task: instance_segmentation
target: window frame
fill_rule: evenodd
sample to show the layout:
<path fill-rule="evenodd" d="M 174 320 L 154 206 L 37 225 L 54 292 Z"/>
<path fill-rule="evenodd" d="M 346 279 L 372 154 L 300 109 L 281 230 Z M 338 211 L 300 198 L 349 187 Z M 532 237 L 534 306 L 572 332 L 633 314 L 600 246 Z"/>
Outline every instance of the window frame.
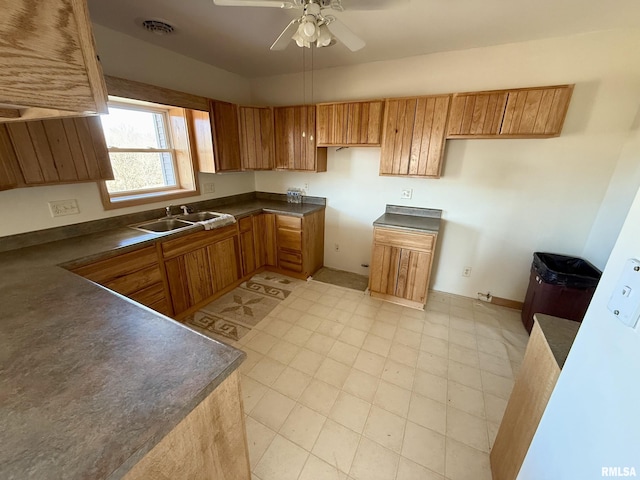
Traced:
<path fill-rule="evenodd" d="M 188 110 L 182 107 L 177 107 L 122 97 L 109 96 L 109 105 L 119 108 L 126 108 L 144 111 L 152 111 L 164 114 L 166 133 L 171 149 L 134 149 L 114 147 L 108 149 L 108 153 L 137 151 L 152 152 L 160 152 L 167 151 L 171 153 L 176 185 L 147 189 L 143 189 L 109 193 L 105 180 L 98 184 L 103 207 L 107 210 L 170 200 L 200 195 L 196 159 L 192 151 L 188 115 Z"/>

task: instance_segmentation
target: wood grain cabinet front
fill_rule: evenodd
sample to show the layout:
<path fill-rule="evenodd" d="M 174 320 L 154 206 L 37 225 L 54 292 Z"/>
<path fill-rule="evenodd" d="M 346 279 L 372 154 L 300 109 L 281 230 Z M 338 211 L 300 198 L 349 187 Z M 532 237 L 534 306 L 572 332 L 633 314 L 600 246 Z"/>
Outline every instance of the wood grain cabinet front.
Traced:
<path fill-rule="evenodd" d="M 317 142 L 319 146 L 380 146 L 382 118 L 384 103 L 381 99 L 362 102 L 349 102 L 318 104 L 316 116 L 317 120 Z"/>
<path fill-rule="evenodd" d="M 0 122 L 5 122 L 102 113 L 107 113 L 107 92 L 101 68 L 95 50 L 94 40 L 86 0 L 51 0 L 41 4 L 35 4 L 28 0 L 14 0 L 2 3 L 0 19 L 0 62 L 2 66 L 0 73 Z"/>
<path fill-rule="evenodd" d="M 561 85 L 556 86 L 454 94 L 447 131 L 447 138 L 548 138 L 560 135 L 572 93 L 574 85 Z"/>
<path fill-rule="evenodd" d="M 440 176 L 445 145 L 445 136 L 450 100 L 450 95 L 439 96 L 419 97 L 400 99 L 390 99 L 386 100 L 382 138 L 382 143 L 380 167 L 380 175 L 393 175 L 437 178 Z"/>
<path fill-rule="evenodd" d="M 327 148 L 317 148 L 316 137 L 316 111 L 315 106 L 307 106 L 274 107 L 276 169 L 283 170 L 325 172 L 327 168 Z"/>
<path fill-rule="evenodd" d="M 278 269 L 288 273 L 295 277 L 305 279 L 323 266 L 324 252 L 324 209 L 301 217 L 281 215 L 276 215 L 277 263 Z"/>
<path fill-rule="evenodd" d="M 242 277 L 241 268 L 241 257 L 236 226 L 234 225 L 210 231 L 202 231 L 160 243 L 160 246 L 164 259 L 165 270 L 175 316 L 181 318 L 193 310 L 211 300 L 214 295 L 231 287 Z"/>
<path fill-rule="evenodd" d="M 239 111 L 240 139 L 240 147 L 242 170 L 270 170 L 274 168 L 275 164 L 275 145 L 273 111 L 270 107 L 250 107 L 240 106 Z"/>
<path fill-rule="evenodd" d="M 434 251 L 437 235 L 430 233 L 414 232 L 389 228 L 375 227 L 369 286 L 372 296 L 415 308 L 423 308 L 426 303 Z"/>
<path fill-rule="evenodd" d="M 0 126 L 0 184 L 7 188 L 40 185 L 97 181 L 114 179 L 108 152 L 99 117 L 79 117 L 71 118 L 9 123 Z"/>
<path fill-rule="evenodd" d="M 161 313 L 168 315 L 173 314 L 167 288 L 157 254 L 156 246 L 148 247 L 71 269 L 73 272 L 141 303 Z"/>

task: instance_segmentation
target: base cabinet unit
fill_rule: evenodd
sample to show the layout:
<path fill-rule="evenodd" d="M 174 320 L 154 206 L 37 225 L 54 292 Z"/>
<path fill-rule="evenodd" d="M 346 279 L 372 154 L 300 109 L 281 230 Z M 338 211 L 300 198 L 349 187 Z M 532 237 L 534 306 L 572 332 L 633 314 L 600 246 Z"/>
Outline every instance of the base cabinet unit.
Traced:
<path fill-rule="evenodd" d="M 419 97 L 403 99 L 390 99 L 386 100 L 381 150 L 380 175 L 394 175 L 438 178 L 440 176 L 445 145 L 445 137 L 450 101 L 450 95 L 439 96 Z"/>
<path fill-rule="evenodd" d="M 236 225 L 209 231 L 202 231 L 160 243 L 174 312 L 178 317 L 194 307 L 199 306 L 211 298 L 215 294 L 235 284 L 241 277 L 241 260 Z"/>
<path fill-rule="evenodd" d="M 381 298 L 396 303 L 416 308 L 423 308 L 426 301 L 437 234 L 411 231 L 389 228 L 375 227 L 369 286 L 371 296 Z"/>
<path fill-rule="evenodd" d="M 275 215 L 277 252 L 277 268 L 295 277 L 306 279 L 323 266 L 324 246 L 324 209 L 312 214 L 301 217 L 297 217 L 282 215 Z"/>
<path fill-rule="evenodd" d="M 190 479 L 251 480 L 244 415 L 240 388 L 239 373 L 233 372 L 145 455 L 122 477 L 126 480 L 172 480 L 180 478 Z"/>
<path fill-rule="evenodd" d="M 74 268 L 71 271 L 132 299 L 166 315 L 173 315 L 171 304 L 160 266 L 158 260 L 156 247 L 152 246 L 100 261 Z"/>

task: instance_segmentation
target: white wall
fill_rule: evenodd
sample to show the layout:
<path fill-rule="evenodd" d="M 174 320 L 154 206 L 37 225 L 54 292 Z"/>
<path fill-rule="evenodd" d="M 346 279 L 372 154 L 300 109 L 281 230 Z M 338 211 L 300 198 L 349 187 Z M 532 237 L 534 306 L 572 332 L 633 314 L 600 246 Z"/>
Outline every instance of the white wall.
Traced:
<path fill-rule="evenodd" d="M 581 256 L 637 111 L 640 94 L 640 50 L 629 46 L 640 45 L 640 29 L 606 32 L 422 56 L 314 72 L 313 101 L 372 98 L 570 83 L 577 83 L 563 132 L 560 138 L 540 140 L 457 140 L 448 142 L 443 177 L 438 180 L 378 177 L 379 149 L 354 148 L 338 152 L 330 148 L 328 173 L 314 174 L 256 172 L 256 189 L 283 192 L 289 187 L 309 183 L 308 194 L 328 197 L 325 265 L 365 274 L 360 264 L 369 260 L 373 220 L 383 212 L 385 204 L 400 204 L 444 209 L 445 226 L 439 242 L 432 288 L 473 297 L 480 291 L 491 291 L 495 296 L 523 300 L 533 251 L 549 251 Z M 253 80 L 253 102 L 268 104 L 298 103 L 302 96 L 299 74 Z M 413 200 L 400 200 L 402 188 L 413 188 Z M 465 265 L 473 268 L 470 278 L 460 276 Z M 601 232 L 601 237 L 610 240 L 618 231 Z M 335 243 L 340 243 L 340 252 L 332 250 Z"/>
<path fill-rule="evenodd" d="M 640 191 L 638 191 L 610 257 L 591 303 L 517 478 L 521 480 L 602 479 L 602 467 L 635 467 L 636 476 L 640 476 L 640 416 L 638 412 L 640 393 L 639 377 L 640 367 L 640 327 L 633 330 L 623 325 L 606 307 L 627 258 L 640 258 Z M 640 163 L 640 152 L 637 148 L 633 156 L 636 163 Z"/>
<path fill-rule="evenodd" d="M 250 88 L 249 81 L 239 76 L 98 25 L 94 25 L 97 48 L 105 74 L 143 82 L 218 99 L 239 102 L 248 102 L 250 98 Z M 82 222 L 165 206 L 167 201 L 141 206 L 105 211 L 100 200 L 97 186 L 94 182 L 81 184 L 32 187 L 0 192 L 0 207 L 1 211 L 0 236 L 10 235 Z M 199 174 L 199 182 L 215 183 L 215 193 L 179 199 L 174 202 L 182 204 L 246 192 L 254 191 L 254 173 L 240 173 L 219 175 Z M 81 214 L 54 218 L 50 216 L 47 201 L 77 199 Z"/>

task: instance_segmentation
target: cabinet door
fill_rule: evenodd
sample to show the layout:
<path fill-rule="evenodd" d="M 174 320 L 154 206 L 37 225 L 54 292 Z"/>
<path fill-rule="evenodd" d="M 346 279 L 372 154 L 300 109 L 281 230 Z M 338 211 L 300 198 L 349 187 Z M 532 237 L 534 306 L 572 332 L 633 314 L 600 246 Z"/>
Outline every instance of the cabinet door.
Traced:
<path fill-rule="evenodd" d="M 396 282 L 398 275 L 399 261 L 401 249 L 399 248 L 386 245 L 374 244 L 372 254 L 372 258 L 369 288 L 373 292 L 390 295 L 396 295 Z"/>
<path fill-rule="evenodd" d="M 0 190 L 10 189 L 16 187 L 18 183 L 15 172 L 17 165 L 17 160 L 7 131 L 5 125 L 0 125 Z"/>
<path fill-rule="evenodd" d="M 260 268 L 266 265 L 273 266 L 277 266 L 276 244 L 275 214 L 262 214 L 253 216 L 253 227 L 255 254 L 256 268 Z"/>
<path fill-rule="evenodd" d="M 447 138 L 469 138 L 487 136 L 494 136 L 499 133 L 507 99 L 507 91 L 499 92 L 484 92 L 464 94 L 455 94 L 452 101 L 451 112 L 448 124 Z"/>
<path fill-rule="evenodd" d="M 20 172 L 26 185 L 50 184 L 113 179 L 113 174 L 99 117 L 76 118 L 10 123 L 5 126 L 11 140 Z"/>
<path fill-rule="evenodd" d="M 238 107 L 234 104 L 212 100 L 210 103 L 210 109 L 213 138 L 213 143 L 216 172 L 231 171 L 241 171 L 240 142 L 238 122 Z"/>
<path fill-rule="evenodd" d="M 275 147 L 274 142 L 274 127 L 273 112 L 271 108 L 266 107 L 262 108 L 254 107 L 239 107 L 240 134 L 240 141 L 242 164 L 242 170 L 271 170 L 274 166 Z"/>
<path fill-rule="evenodd" d="M 349 104 L 345 103 L 335 103 L 333 104 L 325 104 L 317 105 L 316 111 L 317 115 L 317 145 L 345 145 L 347 142 Z"/>
<path fill-rule="evenodd" d="M 177 315 L 187 310 L 194 305 L 205 300 L 213 295 L 217 289 L 214 282 L 208 255 L 207 248 L 201 248 L 169 260 L 165 262 L 165 266 L 173 305 L 174 313 Z"/>
<path fill-rule="evenodd" d="M 372 101 L 368 102 L 355 102 L 349 104 L 346 143 L 348 145 L 360 145 L 364 146 L 369 145 L 375 146 L 380 145 L 381 139 L 381 134 L 383 103 L 382 101 Z"/>
<path fill-rule="evenodd" d="M 23 120 L 87 113 L 107 113 L 107 92 L 99 62 L 96 54 L 86 0 L 50 0 L 37 9 L 32 2 L 25 0 L 15 0 L 2 3 L 2 14 L 0 18 L 0 38 L 4 39 L 0 47 L 0 57 L 2 61 L 2 71 L 0 75 L 0 105 L 15 106 L 14 115 Z M 11 120 L 11 114 L 0 115 L 0 122 Z"/>
<path fill-rule="evenodd" d="M 240 261 L 236 237 L 231 237 L 213 244 L 208 247 L 208 259 L 214 278 L 216 290 L 221 290 L 236 282 L 240 277 Z"/>
<path fill-rule="evenodd" d="M 438 177 L 440 174 L 445 143 L 445 131 L 449 108 L 450 96 L 440 96 L 438 97 L 422 97 L 417 100 L 411 147 L 411 151 L 408 168 L 408 175 L 417 176 Z"/>
<path fill-rule="evenodd" d="M 501 136 L 551 137 L 560 135 L 573 89 L 572 85 L 553 87 L 517 90 L 508 92 L 507 103 L 500 132 Z"/>
<path fill-rule="evenodd" d="M 240 246 L 242 261 L 242 273 L 244 277 L 256 270 L 256 262 L 255 241 L 252 217 L 246 217 L 239 220 L 240 238 Z"/>
<path fill-rule="evenodd" d="M 385 117 L 381 152 L 380 169 L 380 175 L 406 175 L 408 171 L 409 158 L 411 150 L 411 145 L 417 100 L 416 98 L 409 99 L 387 100 L 385 106 Z"/>
<path fill-rule="evenodd" d="M 398 264 L 398 276 L 396 282 L 396 289 L 395 296 L 403 298 L 423 304 L 426 300 L 428 283 L 429 283 L 431 262 L 431 253 L 414 251 L 407 249 L 401 249 Z"/>
<path fill-rule="evenodd" d="M 316 148 L 315 127 L 315 106 L 294 106 L 292 107 L 274 107 L 276 168 L 289 170 L 312 171 L 326 171 L 326 148 Z"/>

